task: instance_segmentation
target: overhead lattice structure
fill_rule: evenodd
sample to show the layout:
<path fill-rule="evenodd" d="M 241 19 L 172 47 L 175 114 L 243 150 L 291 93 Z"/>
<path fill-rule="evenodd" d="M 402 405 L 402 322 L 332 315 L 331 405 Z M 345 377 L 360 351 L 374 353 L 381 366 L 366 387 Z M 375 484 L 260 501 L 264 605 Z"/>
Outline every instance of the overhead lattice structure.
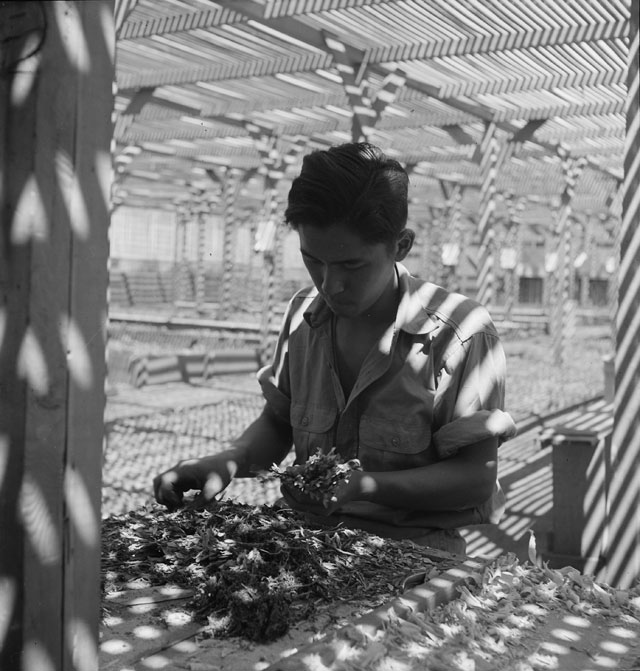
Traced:
<path fill-rule="evenodd" d="M 117 4 L 116 178 L 114 204 L 176 208 L 196 187 L 218 192 L 208 175 L 212 167 L 257 171 L 238 195 L 259 209 L 264 197 L 264 181 L 259 178 L 271 169 L 250 130 L 253 125 L 267 130 L 276 155 L 296 157 L 286 165 L 281 185 L 294 173 L 305 151 L 354 139 L 357 131 L 411 168 L 413 217 L 429 219 L 429 207 L 445 208 L 452 187 L 461 189 L 460 215 L 476 223 L 486 211 L 495 219 L 508 219 L 508 203 L 520 198 L 528 200 L 518 219 L 538 224 L 561 206 L 565 187 L 562 156 L 580 159 L 584 167 L 572 192 L 572 216 L 605 218 L 621 180 L 625 130 L 625 106 L 630 0 L 549 0 L 525 3 L 515 0 L 124 0 Z M 496 153 L 495 174 L 489 195 L 486 189 L 487 150 Z"/>

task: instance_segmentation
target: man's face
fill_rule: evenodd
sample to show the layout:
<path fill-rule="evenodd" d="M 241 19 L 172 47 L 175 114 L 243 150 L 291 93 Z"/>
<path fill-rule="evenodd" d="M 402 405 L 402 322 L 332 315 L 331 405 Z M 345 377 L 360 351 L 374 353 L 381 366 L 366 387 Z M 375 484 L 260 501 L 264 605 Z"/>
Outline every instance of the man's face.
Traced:
<path fill-rule="evenodd" d="M 348 318 L 353 318 L 365 314 L 389 289 L 393 289 L 395 280 L 395 258 L 392 250 L 383 243 L 365 243 L 360 236 L 333 224 L 325 229 L 311 225 L 300 225 L 298 229 L 301 251 L 304 262 L 314 284 L 331 309 L 336 315 Z"/>

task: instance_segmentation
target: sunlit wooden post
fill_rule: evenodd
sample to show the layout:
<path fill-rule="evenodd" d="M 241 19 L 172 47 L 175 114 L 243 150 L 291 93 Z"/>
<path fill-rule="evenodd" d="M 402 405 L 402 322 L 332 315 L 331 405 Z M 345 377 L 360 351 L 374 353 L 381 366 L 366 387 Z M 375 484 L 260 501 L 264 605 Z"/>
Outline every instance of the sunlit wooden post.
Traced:
<path fill-rule="evenodd" d="M 232 170 L 225 165 L 207 170 L 207 174 L 219 189 L 222 214 L 222 233 L 223 237 L 222 244 L 222 270 L 220 282 L 216 282 L 221 286 L 220 292 L 216 294 L 218 304 L 216 310 L 216 319 L 226 319 L 228 314 L 231 301 L 230 295 L 233 278 L 233 236 L 234 228 L 233 213 L 235 197 L 235 186 L 233 181 L 230 177 Z"/>
<path fill-rule="evenodd" d="M 500 265 L 504 273 L 504 316 L 506 320 L 510 320 L 512 316 L 515 299 L 515 285 L 514 278 L 516 275 L 516 269 L 518 261 L 516 249 L 516 236 L 518 228 L 514 221 L 510 220 L 507 224 L 504 241 L 504 246 L 500 252 Z"/>
<path fill-rule="evenodd" d="M 210 169 L 207 174 L 220 186 L 223 223 L 223 247 L 222 290 L 217 315 L 218 319 L 225 319 L 229 317 L 233 303 L 232 292 L 235 282 L 235 261 L 236 245 L 240 223 L 240 218 L 236 205 L 236 201 L 242 185 L 258 172 L 253 169 L 244 171 L 228 167 Z"/>
<path fill-rule="evenodd" d="M 479 244 L 477 266 L 477 300 L 490 310 L 494 302 L 495 280 L 494 236 L 493 216 L 496 206 L 496 182 L 499 165 L 499 151 L 498 140 L 494 137 L 495 129 L 495 123 L 487 125 L 482 143 L 478 147 L 475 158 L 480 164 L 481 183 L 480 190 L 479 217 L 477 227 Z"/>
<path fill-rule="evenodd" d="M 627 88 L 627 107 L 624 179 L 622 190 L 622 218 L 620 228 L 620 264 L 618 276 L 618 301 L 615 370 L 614 425 L 611 446 L 611 482 L 609 491 L 607 518 L 608 523 L 606 576 L 608 581 L 623 588 L 630 586 L 640 575 L 640 288 L 638 268 L 640 261 L 640 120 L 639 99 L 640 95 L 639 56 L 639 23 L 640 0 L 633 0 L 631 4 Z"/>
<path fill-rule="evenodd" d="M 559 147 L 558 152 L 561 161 L 564 184 L 555 221 L 555 233 L 557 237 L 557 263 L 554 275 L 553 290 L 550 303 L 550 327 L 552 338 L 552 353 L 555 376 L 554 390 L 557 395 L 557 403 L 561 405 L 564 401 L 564 374 L 569 345 L 575 333 L 576 305 L 571 293 L 573 269 L 572 244 L 572 201 L 576 186 L 585 165 L 583 159 L 574 159 L 563 149 Z"/>
<path fill-rule="evenodd" d="M 185 301 L 188 294 L 187 288 L 188 276 L 187 243 L 187 224 L 189 217 L 189 208 L 184 204 L 178 204 L 176 211 L 176 245 L 174 253 L 173 293 L 174 303 L 174 309 L 178 310 L 181 302 Z"/>
<path fill-rule="evenodd" d="M 587 307 L 591 305 L 590 294 L 590 283 L 595 267 L 595 260 L 594 256 L 595 244 L 594 236 L 595 232 L 594 221 L 594 215 L 588 214 L 583 226 L 582 249 L 576 260 L 576 263 L 580 277 L 580 287 L 579 304 L 583 307 Z"/>
<path fill-rule="evenodd" d="M 193 214 L 196 226 L 196 253 L 195 276 L 195 309 L 196 313 L 200 313 L 204 310 L 204 306 L 206 289 L 206 242 L 207 216 L 209 212 L 209 207 L 202 192 L 198 192 L 195 196 L 195 200 L 193 206 Z"/>
<path fill-rule="evenodd" d="M 516 198 L 511 194 L 506 198 L 507 216 L 507 227 L 504 247 L 501 251 L 501 265 L 505 273 L 505 300 L 504 313 L 506 321 L 513 317 L 513 311 L 519 299 L 519 268 L 522 255 L 523 233 L 523 223 L 519 216 L 525 205 L 523 198 Z"/>
<path fill-rule="evenodd" d="M 2 232 L 0 239 L 0 595 L 0 668 L 7 671 L 95 671 L 98 667 L 98 626 L 100 607 L 100 511 L 103 438 L 108 240 L 115 37 L 112 0 L 85 2 L 1 3 L 0 10 L 4 49 L 0 77 L 0 153 Z"/>
<path fill-rule="evenodd" d="M 622 216 L 622 199 L 624 188 L 624 183 L 617 183 L 609 197 L 609 215 L 608 219 L 612 243 L 612 253 L 613 267 L 610 268 L 610 275 L 607 290 L 607 302 L 609 307 L 611 344 L 612 350 L 616 348 L 617 334 L 617 318 L 619 302 L 619 284 L 621 249 L 621 229 L 620 220 Z"/>

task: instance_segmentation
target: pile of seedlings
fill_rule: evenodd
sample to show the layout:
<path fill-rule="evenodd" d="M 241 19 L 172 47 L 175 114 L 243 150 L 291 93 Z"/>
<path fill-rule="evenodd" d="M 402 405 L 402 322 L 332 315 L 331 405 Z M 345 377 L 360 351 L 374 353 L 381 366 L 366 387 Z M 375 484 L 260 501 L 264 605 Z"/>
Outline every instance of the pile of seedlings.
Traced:
<path fill-rule="evenodd" d="M 361 531 L 340 527 L 313 527 L 298 513 L 288 508 L 264 505 L 255 506 L 223 500 L 211 503 L 204 511 L 188 506 L 177 512 L 168 512 L 163 508 L 151 506 L 103 520 L 102 549 L 102 594 L 121 590 L 134 581 L 150 585 L 174 585 L 193 590 L 193 596 L 188 606 L 210 634 L 218 637 L 239 636 L 258 642 L 272 641 L 286 633 L 291 626 L 311 616 L 320 604 L 343 602 L 366 602 L 373 608 L 399 593 L 401 580 L 408 574 L 420 570 L 436 575 L 450 568 L 454 562 L 434 556 L 433 552 L 407 541 L 392 541 Z"/>

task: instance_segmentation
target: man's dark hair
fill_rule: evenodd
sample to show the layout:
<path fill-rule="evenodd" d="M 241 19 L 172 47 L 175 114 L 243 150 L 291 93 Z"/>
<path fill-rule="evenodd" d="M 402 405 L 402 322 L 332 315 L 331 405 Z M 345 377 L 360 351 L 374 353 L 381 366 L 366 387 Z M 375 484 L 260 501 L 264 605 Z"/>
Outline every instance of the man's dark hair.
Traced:
<path fill-rule="evenodd" d="M 376 146 L 366 143 L 349 143 L 322 150 L 315 151 L 304 157 L 301 172 L 294 180 L 289 192 L 285 220 L 295 231 L 300 224 L 321 227 L 340 225 L 359 235 L 365 242 L 393 244 L 406 225 L 408 213 L 408 175 L 399 162 L 389 158 Z"/>

